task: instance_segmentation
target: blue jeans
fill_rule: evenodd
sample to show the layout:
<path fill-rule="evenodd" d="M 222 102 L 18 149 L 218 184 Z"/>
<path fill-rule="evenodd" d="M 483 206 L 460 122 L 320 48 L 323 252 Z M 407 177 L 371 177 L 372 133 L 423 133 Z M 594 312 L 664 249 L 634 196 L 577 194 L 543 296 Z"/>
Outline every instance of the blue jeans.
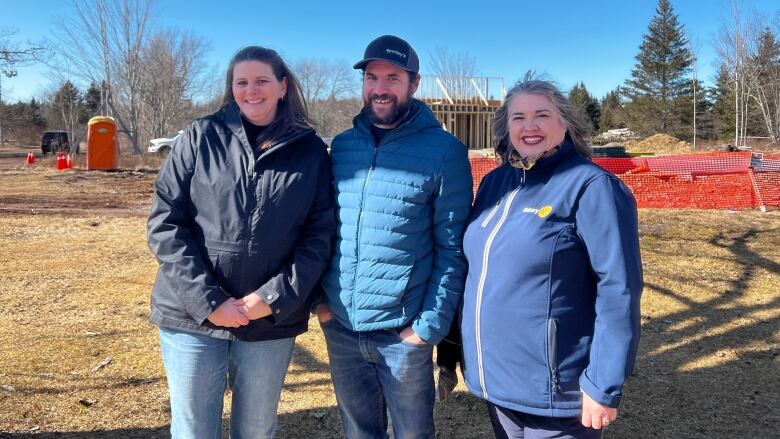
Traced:
<path fill-rule="evenodd" d="M 433 438 L 435 434 L 433 416 L 434 390 L 432 352 L 432 345 L 414 345 L 403 341 L 396 329 L 361 332 L 354 332 L 333 319 L 321 325 L 327 344 L 331 374 L 341 418 L 346 437 L 350 439 L 375 438 L 387 438 L 387 411 L 392 419 L 394 437 L 398 439 Z"/>
<path fill-rule="evenodd" d="M 223 399 L 228 380 L 232 391 L 230 431 L 232 439 L 253 438 L 272 438 L 276 433 L 277 409 L 283 383 L 292 355 L 295 338 L 255 342 L 229 341 L 167 328 L 160 328 L 160 339 L 162 354 L 168 382 L 172 414 L 171 433 L 173 439 L 221 439 Z"/>

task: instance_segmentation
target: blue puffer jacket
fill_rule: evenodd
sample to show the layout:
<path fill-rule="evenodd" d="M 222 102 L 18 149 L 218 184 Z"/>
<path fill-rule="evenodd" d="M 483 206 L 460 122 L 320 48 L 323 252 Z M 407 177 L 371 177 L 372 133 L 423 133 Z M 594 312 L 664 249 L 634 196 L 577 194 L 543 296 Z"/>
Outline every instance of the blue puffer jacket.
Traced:
<path fill-rule="evenodd" d="M 447 334 L 464 288 L 466 266 L 462 251 L 462 236 L 472 200 L 472 181 L 466 147 L 454 137 L 441 129 L 433 114 L 424 103 L 414 100 L 410 117 L 375 145 L 368 118 L 362 114 L 353 119 L 354 127 L 334 138 L 331 152 L 339 227 L 333 260 L 323 279 L 326 300 L 338 321 L 356 332 L 403 327 L 411 323 L 416 334 L 431 344 L 436 344 Z"/>
<path fill-rule="evenodd" d="M 471 219 L 464 238 L 464 248 L 469 264 L 461 326 L 464 351 L 465 381 L 471 392 L 502 407 L 535 415 L 558 417 L 580 416 L 582 391 L 601 404 L 616 408 L 620 402 L 622 386 L 633 369 L 640 334 L 640 296 L 643 284 L 638 237 L 636 204 L 630 192 L 621 181 L 584 157 L 567 141 L 559 152 L 538 162 L 527 172 L 505 164 L 488 174 L 480 185 Z"/>

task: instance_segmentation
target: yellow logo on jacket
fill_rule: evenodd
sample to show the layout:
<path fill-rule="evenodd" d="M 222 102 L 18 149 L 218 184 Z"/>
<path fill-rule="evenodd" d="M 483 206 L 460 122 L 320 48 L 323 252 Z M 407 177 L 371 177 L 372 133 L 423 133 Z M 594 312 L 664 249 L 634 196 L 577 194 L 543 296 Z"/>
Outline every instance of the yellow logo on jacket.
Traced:
<path fill-rule="evenodd" d="M 549 216 L 552 211 L 552 206 L 550 205 L 546 205 L 541 208 L 537 214 L 538 217 L 543 218 Z"/>
<path fill-rule="evenodd" d="M 546 205 L 540 208 L 533 208 L 527 207 L 523 209 L 523 213 L 532 213 L 536 215 L 540 218 L 545 218 L 551 214 L 553 209 L 551 205 Z"/>

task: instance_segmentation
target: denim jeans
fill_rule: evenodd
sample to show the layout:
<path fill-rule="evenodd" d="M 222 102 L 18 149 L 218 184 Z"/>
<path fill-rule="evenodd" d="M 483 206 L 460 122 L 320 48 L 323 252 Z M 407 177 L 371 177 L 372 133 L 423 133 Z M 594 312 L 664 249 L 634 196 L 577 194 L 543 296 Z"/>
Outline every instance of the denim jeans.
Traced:
<path fill-rule="evenodd" d="M 167 328 L 160 328 L 160 339 L 162 354 L 168 382 L 172 414 L 171 433 L 173 439 L 220 439 L 224 391 L 229 380 L 232 393 L 232 403 L 230 421 L 230 432 L 233 439 L 274 437 L 276 429 L 277 409 L 283 383 L 292 355 L 295 338 L 255 342 L 229 341 Z"/>
<path fill-rule="evenodd" d="M 361 332 L 354 332 L 333 319 L 321 325 L 326 339 L 332 379 L 342 422 L 346 437 L 350 439 L 375 438 L 387 438 L 387 412 L 389 411 L 395 439 L 432 438 L 436 435 L 433 418 L 434 390 L 432 354 L 433 345 L 415 345 L 403 341 L 396 329 Z"/>

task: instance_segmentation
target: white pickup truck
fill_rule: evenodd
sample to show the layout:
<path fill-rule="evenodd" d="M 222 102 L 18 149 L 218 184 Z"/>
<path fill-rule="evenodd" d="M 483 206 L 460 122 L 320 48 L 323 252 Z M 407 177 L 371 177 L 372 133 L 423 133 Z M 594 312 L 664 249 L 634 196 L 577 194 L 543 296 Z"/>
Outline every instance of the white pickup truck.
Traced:
<path fill-rule="evenodd" d="M 180 130 L 176 135 L 170 138 L 158 138 L 150 140 L 150 144 L 147 149 L 148 152 L 164 156 L 168 154 L 176 140 L 180 137 L 183 132 Z"/>

